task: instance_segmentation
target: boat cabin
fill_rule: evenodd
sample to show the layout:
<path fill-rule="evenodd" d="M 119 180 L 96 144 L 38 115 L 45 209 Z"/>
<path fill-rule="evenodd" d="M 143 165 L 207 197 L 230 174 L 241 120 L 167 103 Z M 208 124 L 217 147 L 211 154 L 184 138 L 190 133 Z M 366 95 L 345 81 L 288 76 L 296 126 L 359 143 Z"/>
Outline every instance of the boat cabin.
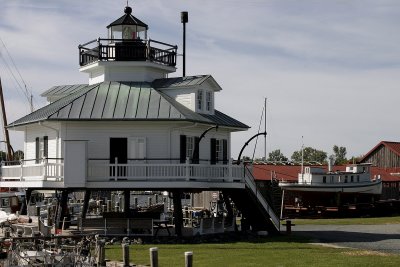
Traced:
<path fill-rule="evenodd" d="M 298 173 L 298 184 L 336 184 L 345 183 L 343 184 L 352 183 L 366 183 L 371 182 L 370 171 L 370 164 L 352 164 L 347 166 L 345 171 L 333 171 L 329 170 L 327 171 L 321 167 L 316 167 L 308 166 L 304 168 L 304 173 Z M 380 179 L 380 177 L 374 177 L 373 181 L 374 179 Z"/>

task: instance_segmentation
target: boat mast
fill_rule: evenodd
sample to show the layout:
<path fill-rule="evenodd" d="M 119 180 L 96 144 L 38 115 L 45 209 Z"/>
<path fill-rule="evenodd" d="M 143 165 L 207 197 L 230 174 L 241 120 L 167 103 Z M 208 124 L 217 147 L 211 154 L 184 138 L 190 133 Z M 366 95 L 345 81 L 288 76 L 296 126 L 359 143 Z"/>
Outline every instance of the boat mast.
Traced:
<path fill-rule="evenodd" d="M 264 117 L 265 131 L 263 132 L 267 133 L 267 117 L 266 119 L 267 114 L 266 110 L 267 98 L 265 98 L 264 105 Z M 264 152 L 264 157 L 265 155 L 264 160 L 266 163 L 267 159 L 267 135 L 265 135 L 264 138 L 265 143 Z"/>
<path fill-rule="evenodd" d="M 304 142 L 303 137 L 302 135 L 302 140 L 301 155 L 301 171 L 302 181 L 304 184 Z"/>
<path fill-rule="evenodd" d="M 12 151 L 10 142 L 8 130 L 6 127 L 8 125 L 7 122 L 6 114 L 5 109 L 3 93 L 1 81 L 1 77 L 0 80 L 0 101 L 2 117 L 4 129 L 4 133 L 5 141 L 7 148 L 7 161 L 12 161 L 13 159 Z"/>

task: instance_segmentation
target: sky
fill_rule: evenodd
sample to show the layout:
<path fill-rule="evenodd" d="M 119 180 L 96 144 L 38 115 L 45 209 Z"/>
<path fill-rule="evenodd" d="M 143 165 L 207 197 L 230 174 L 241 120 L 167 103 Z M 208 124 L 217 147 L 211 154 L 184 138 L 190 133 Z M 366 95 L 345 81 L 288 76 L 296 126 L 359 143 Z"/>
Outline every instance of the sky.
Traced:
<path fill-rule="evenodd" d="M 306 0 L 251 0 L 247 1 L 231 0 L 168 0 L 132 0 L 128 3 L 133 9 L 133 15 L 149 25 L 149 38 L 176 45 L 182 54 L 182 25 L 180 21 L 180 11 L 188 11 L 186 58 L 186 75 L 211 74 L 223 89 L 215 95 L 216 108 L 250 126 L 248 131 L 232 133 L 232 157 L 236 158 L 241 148 L 249 138 L 258 132 L 265 99 L 267 97 L 267 146 L 264 145 L 264 138 L 258 139 L 254 157 L 263 157 L 265 153 L 279 148 L 287 158 L 304 145 L 325 151 L 330 155 L 334 145 L 347 147 L 347 157 L 364 155 L 381 141 L 400 141 L 400 116 L 397 110 L 400 97 L 400 0 L 334 0 L 328 1 Z M 5 99 L 8 123 L 30 113 L 28 102 L 23 92 L 24 85 L 19 86 L 8 70 L 5 61 L 9 66 L 16 65 L 20 73 L 13 71 L 19 81 L 21 76 L 32 93 L 35 108 L 39 108 L 47 103 L 39 94 L 56 85 L 88 83 L 88 74 L 78 72 L 78 45 L 107 35 L 106 26 L 123 15 L 126 0 L 0 0 L 0 71 Z M 23 149 L 23 133 L 11 131 L 11 139 L 14 149 Z M 245 149 L 244 154 L 253 157 L 254 141 Z M 169 77 L 182 75 L 182 59 L 178 58 L 177 73 Z"/>

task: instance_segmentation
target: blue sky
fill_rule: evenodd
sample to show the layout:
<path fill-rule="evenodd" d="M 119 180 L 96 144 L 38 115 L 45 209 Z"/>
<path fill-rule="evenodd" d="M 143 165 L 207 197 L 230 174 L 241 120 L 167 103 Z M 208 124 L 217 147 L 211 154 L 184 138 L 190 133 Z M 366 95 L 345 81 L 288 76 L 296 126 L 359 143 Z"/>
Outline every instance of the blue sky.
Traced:
<path fill-rule="evenodd" d="M 216 105 L 218 109 L 251 126 L 250 131 L 233 134 L 232 156 L 236 157 L 242 145 L 257 132 L 265 96 L 268 98 L 267 116 L 268 130 L 267 152 L 278 148 L 288 157 L 303 144 L 331 153 L 333 145 L 346 146 L 349 156 L 358 156 L 366 153 L 381 140 L 400 141 L 400 120 L 397 109 L 400 96 L 400 27 L 400 2 L 395 0 L 331 1 L 304 0 L 300 1 L 279 0 L 275 1 L 202 0 L 186 1 L 143 0 L 139 1 L 129 1 L 135 15 L 150 26 L 149 34 L 150 38 L 182 47 L 180 11 L 189 11 L 189 22 L 187 26 L 187 75 L 211 74 L 224 90 L 216 95 Z M 100 37 L 106 37 L 106 26 L 122 15 L 126 1 L 96 0 L 85 1 L 71 0 L 12 0 L 0 0 L 0 37 L 5 43 L 26 83 L 33 93 L 36 109 L 46 104 L 39 94 L 55 85 L 86 83 L 88 77 L 78 71 L 78 45 Z M 0 58 L 0 70 L 6 101 L 9 122 L 29 113 L 29 106 Z M 11 137 L 15 148 L 22 148 L 23 138 L 21 134 L 12 132 Z M 263 144 L 258 144 L 256 156 L 264 156 Z M 0 42 L 0 54 L 6 58 L 6 50 Z M 252 155 L 253 145 L 249 145 L 244 154 Z M 181 75 L 181 59 L 176 75 Z"/>

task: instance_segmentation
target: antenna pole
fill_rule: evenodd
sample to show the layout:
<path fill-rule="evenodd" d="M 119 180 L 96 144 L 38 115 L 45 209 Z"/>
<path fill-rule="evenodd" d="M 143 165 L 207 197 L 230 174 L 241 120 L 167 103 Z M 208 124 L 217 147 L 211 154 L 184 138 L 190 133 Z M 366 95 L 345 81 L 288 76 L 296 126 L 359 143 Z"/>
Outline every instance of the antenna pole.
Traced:
<path fill-rule="evenodd" d="M 188 21 L 188 12 L 186 11 L 182 11 L 181 14 L 181 22 L 183 25 L 183 77 L 187 76 L 186 75 L 186 24 Z"/>
<path fill-rule="evenodd" d="M 2 116 L 3 123 L 4 129 L 4 136 L 6 140 L 5 140 L 7 147 L 7 161 L 12 161 L 13 159 L 12 151 L 10 142 L 8 129 L 5 127 L 8 125 L 6 115 L 4 102 L 3 91 L 1 81 L 1 77 L 0 79 L 0 101 Z"/>

